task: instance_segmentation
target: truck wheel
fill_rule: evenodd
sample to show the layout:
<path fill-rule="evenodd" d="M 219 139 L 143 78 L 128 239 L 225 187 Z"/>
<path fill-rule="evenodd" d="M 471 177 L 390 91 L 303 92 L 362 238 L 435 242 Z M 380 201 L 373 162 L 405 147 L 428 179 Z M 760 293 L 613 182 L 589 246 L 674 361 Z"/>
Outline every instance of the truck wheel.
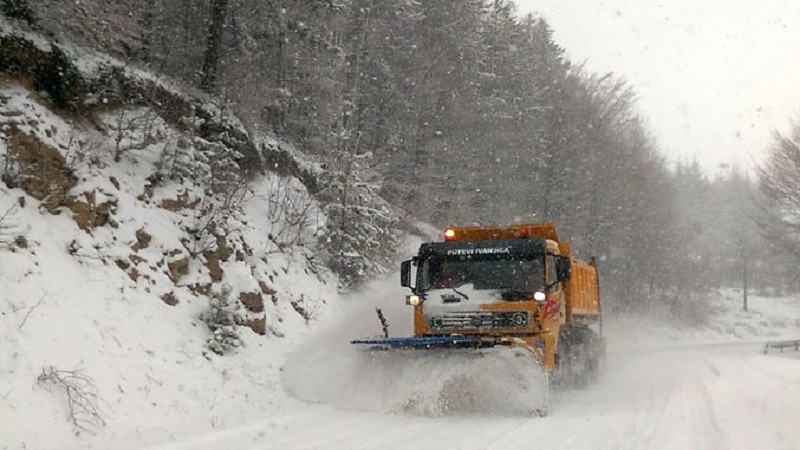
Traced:
<path fill-rule="evenodd" d="M 589 383 L 593 383 L 597 381 L 599 377 L 599 365 L 598 356 L 594 355 L 587 360 L 587 378 Z"/>

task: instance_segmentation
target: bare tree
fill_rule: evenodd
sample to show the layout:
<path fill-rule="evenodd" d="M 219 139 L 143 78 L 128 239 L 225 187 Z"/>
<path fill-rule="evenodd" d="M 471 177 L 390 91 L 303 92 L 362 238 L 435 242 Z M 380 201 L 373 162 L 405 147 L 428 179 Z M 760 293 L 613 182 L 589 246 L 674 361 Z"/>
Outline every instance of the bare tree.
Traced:
<path fill-rule="evenodd" d="M 773 259 L 781 257 L 790 259 L 792 263 L 772 264 L 773 272 L 786 270 L 782 280 L 797 283 L 799 275 L 792 268 L 797 266 L 800 255 L 800 124 L 795 124 L 788 134 L 773 133 L 773 141 L 768 151 L 768 155 L 764 162 L 756 167 L 757 184 L 756 203 L 758 210 L 752 216 L 770 251 L 774 254 Z"/>
<path fill-rule="evenodd" d="M 773 141 L 765 162 L 756 167 L 759 189 L 768 202 L 767 207 L 768 216 L 772 218 L 771 228 L 779 233 L 771 238 L 778 238 L 782 233 L 785 244 L 790 245 L 796 253 L 800 253 L 800 124 L 796 124 L 787 136 L 776 131 L 773 135 Z"/>

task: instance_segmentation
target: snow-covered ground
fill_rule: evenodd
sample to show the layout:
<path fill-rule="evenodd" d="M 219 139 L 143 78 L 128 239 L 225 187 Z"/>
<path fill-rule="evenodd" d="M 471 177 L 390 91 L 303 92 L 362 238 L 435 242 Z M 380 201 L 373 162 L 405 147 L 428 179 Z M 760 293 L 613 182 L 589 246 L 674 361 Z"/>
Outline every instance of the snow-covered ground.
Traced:
<path fill-rule="evenodd" d="M 800 430 L 794 425 L 800 417 L 800 360 L 795 352 L 762 355 L 762 342 L 770 333 L 782 337 L 798 334 L 792 318 L 800 316 L 800 299 L 751 298 L 751 314 L 736 313 L 736 299 L 720 297 L 719 303 L 732 305 L 727 315 L 715 317 L 715 322 L 736 326 L 765 317 L 782 318 L 783 327 L 766 327 L 744 338 L 722 334 L 714 327 L 676 337 L 673 328 L 657 321 L 608 316 L 609 357 L 606 374 L 599 383 L 585 390 L 562 392 L 551 399 L 551 413 L 545 418 L 530 417 L 495 405 L 488 411 L 440 411 L 434 415 L 395 409 L 387 399 L 387 385 L 425 382 L 418 374 L 409 380 L 401 367 L 394 375 L 368 365 L 347 343 L 350 337 L 376 334 L 380 328 L 373 307 L 382 307 L 395 334 L 404 334 L 410 326 L 395 277 L 368 286 L 363 292 L 332 301 L 333 308 L 310 331 L 302 326 L 288 338 L 253 338 L 234 356 L 204 358 L 200 350 L 208 332 L 198 324 L 182 324 L 188 311 L 173 310 L 143 299 L 78 298 L 76 290 L 63 297 L 50 297 L 32 312 L 3 310 L 2 376 L 4 389 L 0 420 L 0 448 L 89 448 L 104 449 L 347 448 L 496 449 L 541 447 L 556 448 L 795 448 L 800 446 Z M 66 393 L 36 380 L 45 363 L 66 370 L 78 369 L 95 381 L 104 424 L 76 437 L 67 419 Z M 92 268 L 83 273 L 68 272 L 59 281 L 71 287 L 81 284 L 74 280 L 103 278 Z M 389 377 L 376 384 L 376 374 Z"/>
<path fill-rule="evenodd" d="M 651 320 L 609 317 L 606 324 L 610 340 L 607 372 L 601 381 L 588 389 L 560 393 L 553 400 L 549 417 L 533 418 L 496 407 L 490 411 L 465 413 L 457 411 L 432 416 L 387 409 L 392 390 L 386 390 L 386 383 L 375 388 L 375 374 L 386 376 L 381 367 L 362 367 L 349 375 L 350 385 L 342 385 L 342 374 L 356 356 L 343 343 L 350 336 L 366 332 L 371 306 L 381 306 L 400 328 L 407 327 L 400 307 L 393 308 L 389 296 L 399 299 L 399 291 L 388 282 L 373 285 L 371 293 L 344 300 L 344 313 L 313 333 L 289 360 L 290 369 L 299 359 L 318 370 L 292 373 L 282 384 L 296 389 L 305 384 L 303 396 L 324 400 L 321 404 L 286 401 L 283 409 L 227 431 L 177 436 L 174 442 L 159 442 L 151 448 L 172 449 L 207 448 L 342 448 L 499 449 L 541 447 L 548 448 L 695 448 L 700 449 L 797 448 L 800 444 L 800 432 L 794 424 L 800 417 L 800 360 L 795 352 L 763 355 L 761 335 L 796 335 L 797 328 L 788 319 L 799 316 L 800 304 L 796 298 L 751 298 L 751 313 L 739 314 L 736 293 L 722 294 L 715 303 L 725 313 L 715 317 L 707 330 L 674 336 L 674 328 Z M 765 327 L 744 338 L 721 333 L 716 325 L 741 326 L 755 320 L 760 325 L 762 316 L 782 319 L 785 327 Z M 397 366 L 392 381 L 397 384 L 422 382 Z M 433 378 L 441 374 L 428 373 Z"/>

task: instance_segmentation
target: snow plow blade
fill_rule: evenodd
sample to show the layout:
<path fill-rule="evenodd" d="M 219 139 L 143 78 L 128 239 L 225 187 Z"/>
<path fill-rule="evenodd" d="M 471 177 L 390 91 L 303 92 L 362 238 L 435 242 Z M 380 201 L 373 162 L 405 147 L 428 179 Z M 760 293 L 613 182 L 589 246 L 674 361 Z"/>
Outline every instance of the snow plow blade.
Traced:
<path fill-rule="evenodd" d="M 408 337 L 386 338 L 368 338 L 352 340 L 350 344 L 364 346 L 370 349 L 382 350 L 393 349 L 418 349 L 422 350 L 440 348 L 485 348 L 497 345 L 495 341 L 469 336 L 427 336 L 425 337 Z"/>
<path fill-rule="evenodd" d="M 399 395 L 400 411 L 425 415 L 477 413 L 521 414 L 543 416 L 547 415 L 549 390 L 548 374 L 544 371 L 534 353 L 527 348 L 517 345 L 512 341 L 475 336 L 422 336 L 418 337 L 369 338 L 351 340 L 352 344 L 361 350 L 373 374 L 389 374 L 399 384 L 403 394 Z"/>

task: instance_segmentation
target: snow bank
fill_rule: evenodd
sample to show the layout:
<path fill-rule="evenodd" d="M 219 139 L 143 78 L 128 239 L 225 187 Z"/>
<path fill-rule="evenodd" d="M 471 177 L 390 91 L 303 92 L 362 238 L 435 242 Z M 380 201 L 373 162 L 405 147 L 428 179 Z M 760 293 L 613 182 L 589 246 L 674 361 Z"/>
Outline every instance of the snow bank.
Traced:
<path fill-rule="evenodd" d="M 744 358 L 734 357 L 722 357 L 711 360 L 702 375 L 703 385 L 709 397 L 716 423 L 726 433 L 725 448 L 735 449 L 766 448 L 796 448 L 800 443 L 800 430 L 797 426 L 797 420 L 800 410 L 800 360 L 752 354 Z"/>
<path fill-rule="evenodd" d="M 764 342 L 769 340 L 800 339 L 800 297 L 766 297 L 749 294 L 748 299 L 748 311 L 743 311 L 742 292 L 733 290 L 727 290 L 709 297 L 711 315 L 705 325 L 694 326 L 679 322 L 667 314 L 615 313 L 608 311 L 604 314 L 604 331 L 611 347 L 621 349 L 672 346 L 678 344 L 686 344 L 730 342 Z"/>

